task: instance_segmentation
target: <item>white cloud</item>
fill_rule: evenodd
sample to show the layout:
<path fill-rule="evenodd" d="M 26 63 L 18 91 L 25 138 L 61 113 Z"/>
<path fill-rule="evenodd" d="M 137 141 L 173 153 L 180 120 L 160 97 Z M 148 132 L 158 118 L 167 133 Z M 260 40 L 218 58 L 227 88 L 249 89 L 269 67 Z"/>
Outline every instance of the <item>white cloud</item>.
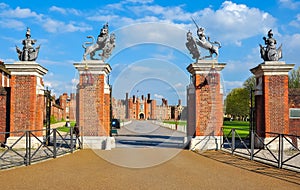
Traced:
<path fill-rule="evenodd" d="M 299 59 L 299 55 L 298 51 L 300 48 L 300 33 L 295 33 L 295 34 L 283 36 L 283 43 L 282 41 L 283 47 L 283 60 L 287 61 L 289 63 L 294 63 L 299 64 L 296 66 L 300 66 Z"/>
<path fill-rule="evenodd" d="M 18 20 L 14 19 L 2 19 L 4 20 L 0 20 L 0 26 L 4 28 L 9 28 L 17 30 L 24 30 L 25 26 L 26 27 L 24 23 Z"/>
<path fill-rule="evenodd" d="M 25 20 L 23 19 L 36 19 L 27 21 L 26 20 L 27 26 L 29 22 L 36 24 L 37 20 L 39 24 L 42 23 L 41 25 L 47 32 L 54 33 L 58 33 L 75 32 L 77 31 L 84 32 L 92 29 L 93 28 L 83 23 L 79 23 L 72 21 L 68 23 L 62 22 L 64 21 L 55 20 L 49 17 L 42 14 L 39 14 L 35 12 L 28 8 L 22 8 L 18 7 L 14 9 L 9 8 L 4 10 L 0 10 L 0 17 L 1 15 L 0 21 L 1 27 L 12 28 L 18 30 L 23 30 L 25 27 Z M 52 11 L 56 11 L 59 12 L 63 14 L 71 13 L 74 15 L 78 15 L 81 13 L 80 12 L 74 9 L 65 9 L 53 6 L 48 10 Z M 1 8 L 5 6 L 5 4 L 1 4 Z"/>
<path fill-rule="evenodd" d="M 27 8 L 23 9 L 19 7 L 15 8 L 17 9 L 11 9 L 5 10 L 1 12 L 0 11 L 0 15 L 1 17 L 16 18 L 32 18 L 32 17 L 37 19 L 41 19 L 42 15 L 40 15 L 35 12 L 34 12 Z"/>
<path fill-rule="evenodd" d="M 49 11 L 56 12 L 58 12 L 62 14 L 66 14 L 67 13 L 66 9 L 55 6 L 53 6 L 49 8 Z"/>
<path fill-rule="evenodd" d="M 243 86 L 244 81 L 224 81 L 224 86 L 225 90 L 224 88 L 225 93 L 224 94 L 226 93 L 227 95 L 229 92 L 229 91 L 235 88 L 239 88 Z"/>
<path fill-rule="evenodd" d="M 57 12 L 64 15 L 70 14 L 78 16 L 81 15 L 81 12 L 78 10 L 71 8 L 63 8 L 55 6 L 53 6 L 49 8 L 49 11 L 53 12 Z"/>
<path fill-rule="evenodd" d="M 140 74 L 143 74 L 153 71 L 150 67 L 140 66 L 136 66 L 137 65 L 133 66 L 129 66 L 128 69 L 129 67 L 129 72 L 134 72 L 132 73 L 136 72 Z"/>
<path fill-rule="evenodd" d="M 161 44 L 166 46 L 175 48 L 175 49 L 187 51 L 185 47 L 185 41 L 186 31 L 180 28 L 175 25 L 169 24 L 167 23 L 151 22 L 149 23 L 141 23 L 127 26 L 115 31 L 117 38 L 117 42 L 118 46 L 116 48 L 116 52 L 125 48 L 136 45 L 136 44 L 151 43 Z"/>
<path fill-rule="evenodd" d="M 154 0 L 126 0 L 122 2 L 127 3 L 135 3 L 146 4 L 154 2 Z"/>
<path fill-rule="evenodd" d="M 296 20 L 291 21 L 289 24 L 292 26 L 297 27 L 295 28 L 300 28 L 300 14 L 297 14 L 296 16 Z"/>
<path fill-rule="evenodd" d="M 183 88 L 185 86 L 181 83 L 177 83 L 173 85 L 175 86 L 173 87 L 178 88 Z"/>
<path fill-rule="evenodd" d="M 299 8 L 300 7 L 300 3 L 299 1 L 289 0 L 279 0 L 280 6 L 290 9 L 294 10 Z"/>
<path fill-rule="evenodd" d="M 256 8 L 250 8 L 243 4 L 237 4 L 230 1 L 225 1 L 219 10 L 214 11 L 208 8 L 200 12 L 200 15 L 198 15 L 197 20 L 199 23 L 203 23 L 203 27 L 207 26 L 209 32 L 213 34 L 213 38 L 218 38 L 228 43 L 232 42 L 240 45 L 240 41 L 247 38 L 266 32 L 270 28 L 275 27 L 276 20 L 268 13 L 262 11 Z"/>
<path fill-rule="evenodd" d="M 75 86 L 76 88 L 76 84 L 72 83 L 76 81 L 69 80 L 71 81 L 67 81 L 61 80 L 65 78 L 64 76 L 50 72 L 44 76 L 44 84 L 45 88 L 49 87 L 49 91 L 50 89 L 53 95 L 54 94 L 60 95 L 66 92 L 74 92 L 76 91 Z"/>
<path fill-rule="evenodd" d="M 139 42 L 142 37 L 145 41 L 152 40 L 170 44 L 178 43 L 182 50 L 184 42 L 186 31 L 191 30 L 192 33 L 196 34 L 196 26 L 191 22 L 191 17 L 195 18 L 198 24 L 206 29 L 206 33 L 210 36 L 212 40 L 216 40 L 226 44 L 234 44 L 237 46 L 242 46 L 242 40 L 261 34 L 265 34 L 271 27 L 275 32 L 276 28 L 276 20 L 272 15 L 257 8 L 251 8 L 244 4 L 238 4 L 226 0 L 218 10 L 212 10 L 211 8 L 207 8 L 193 12 L 188 12 L 184 10 L 182 5 L 165 7 L 153 3 L 148 5 L 139 4 L 129 5 L 124 1 L 118 4 L 118 10 L 106 5 L 106 9 L 101 11 L 109 12 L 109 14 L 98 14 L 88 17 L 88 20 L 99 21 L 104 22 L 108 21 L 113 24 L 113 26 L 125 27 L 130 26 L 131 31 L 126 31 L 126 44 L 131 40 L 137 39 Z M 158 25 L 154 27 L 149 25 L 152 21 L 166 26 L 160 26 Z M 131 15 L 130 17 L 119 16 L 124 14 Z M 182 30 L 180 33 L 178 29 L 174 30 L 174 27 L 178 27 Z M 147 21 L 149 26 L 144 25 Z M 118 39 L 123 39 L 123 34 L 122 36 Z M 120 44 L 124 45 L 123 40 Z M 131 14 L 127 14 L 130 10 Z M 140 25 L 135 23 L 140 23 Z M 136 24 L 136 26 L 131 26 Z"/>
<path fill-rule="evenodd" d="M 95 15 L 87 17 L 88 20 L 93 21 L 106 22 L 110 22 L 111 20 L 115 20 L 122 19 L 117 15 L 112 15 L 107 14 L 103 15 Z"/>
<path fill-rule="evenodd" d="M 61 21 L 55 20 L 49 18 L 45 20 L 42 26 L 47 32 L 54 33 L 59 33 L 74 32 L 78 31 L 83 32 L 87 31 L 92 30 L 92 27 L 88 26 L 84 24 L 72 22 L 66 23 Z"/>
<path fill-rule="evenodd" d="M 159 94 L 154 94 L 154 98 L 156 99 L 160 99 L 164 98 L 164 96 Z"/>

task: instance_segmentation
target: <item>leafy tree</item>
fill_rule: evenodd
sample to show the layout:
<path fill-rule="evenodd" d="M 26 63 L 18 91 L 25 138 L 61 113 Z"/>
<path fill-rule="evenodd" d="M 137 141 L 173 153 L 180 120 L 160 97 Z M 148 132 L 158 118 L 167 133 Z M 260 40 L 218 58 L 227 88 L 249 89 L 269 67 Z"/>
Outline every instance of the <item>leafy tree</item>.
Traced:
<path fill-rule="evenodd" d="M 243 87 L 247 89 L 249 92 L 250 93 L 251 90 L 252 96 L 252 104 L 254 107 L 255 103 L 255 95 L 254 93 L 256 85 L 256 79 L 254 75 L 253 75 L 247 79 L 243 84 Z M 250 98 L 250 94 L 249 94 L 249 98 Z"/>
<path fill-rule="evenodd" d="M 250 90 L 254 90 L 256 85 L 256 79 L 254 75 L 250 77 L 243 83 L 243 87 L 249 90 L 250 92 Z"/>
<path fill-rule="evenodd" d="M 232 118 L 237 118 L 237 117 L 242 120 L 245 120 L 248 116 L 249 118 L 249 95 L 250 91 L 248 89 L 244 88 L 235 88 L 228 94 L 225 101 L 226 105 L 226 108 L 225 113 L 230 115 L 234 117 Z"/>
<path fill-rule="evenodd" d="M 289 88 L 300 88 L 300 68 L 299 66 L 297 70 L 293 69 L 290 74 L 289 77 Z"/>

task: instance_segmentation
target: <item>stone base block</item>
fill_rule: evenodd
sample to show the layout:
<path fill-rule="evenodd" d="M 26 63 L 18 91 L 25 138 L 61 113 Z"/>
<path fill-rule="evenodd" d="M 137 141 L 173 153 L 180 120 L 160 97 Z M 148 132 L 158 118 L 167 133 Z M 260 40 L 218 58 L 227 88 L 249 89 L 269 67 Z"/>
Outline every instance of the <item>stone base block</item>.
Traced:
<path fill-rule="evenodd" d="M 195 138 L 191 138 L 190 145 L 190 150 L 196 150 L 200 151 L 211 150 L 216 150 L 220 149 L 221 142 L 222 138 L 222 136 L 196 136 Z"/>
<path fill-rule="evenodd" d="M 104 136 L 84 136 L 83 139 L 83 148 L 88 149 L 98 149 L 107 150 L 111 150 L 111 149 L 116 147 L 115 143 L 115 139 L 114 137 Z"/>
<path fill-rule="evenodd" d="M 26 140 L 25 135 L 24 137 L 20 138 L 22 137 L 8 137 L 6 143 L 6 145 L 13 148 L 14 149 L 26 149 Z M 43 137 L 39 137 L 35 138 L 32 137 L 30 141 L 31 148 L 38 148 L 41 144 L 42 141 L 43 143 Z"/>
<path fill-rule="evenodd" d="M 257 137 L 255 140 L 255 148 L 264 148 L 264 145 L 268 145 L 266 146 L 271 150 L 279 150 L 279 138 L 270 137 L 266 137 L 266 138 L 261 137 L 260 141 Z M 284 139 L 283 137 L 283 150 L 290 150 L 294 148 L 296 148 L 289 142 L 293 142 L 292 141 L 289 137 L 285 137 Z"/>

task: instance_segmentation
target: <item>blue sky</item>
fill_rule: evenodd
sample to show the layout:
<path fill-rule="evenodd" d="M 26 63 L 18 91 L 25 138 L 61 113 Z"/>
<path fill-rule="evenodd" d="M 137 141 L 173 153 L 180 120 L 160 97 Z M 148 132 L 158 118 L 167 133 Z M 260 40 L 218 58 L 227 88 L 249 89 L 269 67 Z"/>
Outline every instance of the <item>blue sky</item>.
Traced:
<path fill-rule="evenodd" d="M 78 78 L 78 74 L 72 63 L 81 61 L 84 50 L 81 45 L 87 40 L 86 36 L 90 35 L 97 36 L 104 23 L 108 22 L 110 31 L 116 34 L 116 48 L 111 56 L 107 61 L 113 69 L 110 75 L 110 82 L 113 86 L 113 96 L 124 99 L 125 93 L 145 95 L 150 92 L 154 99 L 168 98 L 170 104 L 176 104 L 179 97 L 185 103 L 185 91 L 189 81 L 189 74 L 185 69 L 193 61 L 185 46 L 186 38 L 186 33 L 189 29 L 196 38 L 196 28 L 191 20 L 191 16 L 195 19 L 199 26 L 204 27 L 208 36 L 214 41 L 219 41 L 223 44 L 220 50 L 219 62 L 227 64 L 222 74 L 225 93 L 236 87 L 240 87 L 245 80 L 251 76 L 250 69 L 263 62 L 259 53 L 259 44 L 264 44 L 262 37 L 266 36 L 269 29 L 273 29 L 278 45 L 283 44 L 283 61 L 289 64 L 295 64 L 297 69 L 300 65 L 298 53 L 300 46 L 300 1 L 290 0 L 270 0 L 266 1 L 256 0 L 223 1 L 217 0 L 181 0 L 173 1 L 139 0 L 107 1 L 45 0 L 41 1 L 29 0 L 8 0 L 0 2 L 0 45 L 0 59 L 6 63 L 12 63 L 18 60 L 15 50 L 15 45 L 21 46 L 21 42 L 25 36 L 26 28 L 30 26 L 32 38 L 37 40 L 37 45 L 42 44 L 37 62 L 49 70 L 44 79 L 45 85 L 58 95 L 64 92 L 75 92 L 74 88 Z M 208 54 L 205 50 L 201 50 L 202 55 Z"/>

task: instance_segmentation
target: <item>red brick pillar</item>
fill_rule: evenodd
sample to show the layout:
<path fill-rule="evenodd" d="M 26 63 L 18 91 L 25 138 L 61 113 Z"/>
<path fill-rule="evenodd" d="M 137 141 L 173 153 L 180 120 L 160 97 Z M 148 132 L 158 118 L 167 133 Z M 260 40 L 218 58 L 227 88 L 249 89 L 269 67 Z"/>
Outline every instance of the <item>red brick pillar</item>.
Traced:
<path fill-rule="evenodd" d="M 256 111 L 255 116 L 256 130 L 259 136 L 268 138 L 270 135 L 264 133 L 267 132 L 283 133 L 287 134 L 289 131 L 289 115 L 288 92 L 288 73 L 294 66 L 294 64 L 285 64 L 285 62 L 277 61 L 265 61 L 265 62 L 250 70 L 255 75 L 256 79 L 255 100 L 255 105 Z"/>
<path fill-rule="evenodd" d="M 188 110 L 187 131 L 187 135 L 192 138 L 191 145 L 191 149 L 214 149 L 219 148 L 220 143 L 221 129 L 223 125 L 223 94 L 220 81 L 220 71 L 227 65 L 223 63 L 219 63 L 215 60 L 200 60 L 196 63 L 190 64 L 186 69 L 192 74 L 192 79 L 191 83 L 187 88 L 187 104 Z"/>
<path fill-rule="evenodd" d="M 6 64 L 6 68 L 11 72 L 11 86 L 10 121 L 10 131 L 35 130 L 42 130 L 43 128 L 44 99 L 44 91 L 43 76 L 49 71 L 43 67 L 36 62 L 28 61 L 22 61 L 11 64 Z M 44 134 L 40 131 L 35 133 L 36 136 L 40 137 Z M 19 135 L 17 134 L 11 134 L 11 137 Z"/>
<path fill-rule="evenodd" d="M 93 141 L 90 146 L 98 146 L 97 143 L 101 143 L 100 141 L 107 139 L 105 138 L 96 138 L 99 137 L 106 137 L 110 136 L 110 87 L 108 83 L 108 74 L 110 73 L 111 69 L 110 65 L 100 60 L 87 60 L 80 63 L 74 63 L 75 68 L 79 71 L 79 83 L 77 87 L 77 93 L 78 97 L 77 101 L 76 106 L 78 106 L 76 115 L 76 119 L 77 123 L 82 129 L 82 133 L 85 138 L 85 142 L 92 140 Z"/>
<path fill-rule="evenodd" d="M 9 108 L 7 107 L 9 107 L 8 103 L 9 99 L 9 91 L 5 88 L 1 86 L 0 87 L 0 132 L 3 132 L 3 133 L 4 134 L 0 134 L 0 142 L 5 142 L 6 140 L 6 136 L 7 136 L 4 132 L 7 132 L 7 128 L 9 127 L 9 122 L 7 117 L 9 116 L 8 112 Z"/>

